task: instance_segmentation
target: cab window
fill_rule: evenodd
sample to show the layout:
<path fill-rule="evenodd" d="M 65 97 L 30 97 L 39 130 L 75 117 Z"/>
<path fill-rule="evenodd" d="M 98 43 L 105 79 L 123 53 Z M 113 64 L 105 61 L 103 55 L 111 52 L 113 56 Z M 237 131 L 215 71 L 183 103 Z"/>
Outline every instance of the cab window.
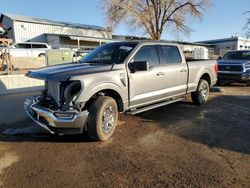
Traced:
<path fill-rule="evenodd" d="M 147 61 L 149 65 L 149 67 L 155 66 L 159 65 L 159 59 L 157 51 L 156 46 L 152 45 L 148 46 L 145 46 L 141 47 L 137 53 L 135 55 L 133 59 L 134 62 Z"/>
<path fill-rule="evenodd" d="M 177 64 L 182 62 L 182 60 L 179 50 L 176 46 L 166 45 L 162 46 L 161 47 L 163 55 L 163 62 L 161 63 L 166 64 Z"/>

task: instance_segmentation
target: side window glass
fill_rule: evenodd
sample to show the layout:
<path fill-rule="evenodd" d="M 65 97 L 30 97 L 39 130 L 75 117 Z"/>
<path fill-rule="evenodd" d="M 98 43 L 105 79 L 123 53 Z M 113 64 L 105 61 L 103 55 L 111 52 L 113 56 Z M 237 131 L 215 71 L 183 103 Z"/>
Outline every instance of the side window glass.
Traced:
<path fill-rule="evenodd" d="M 31 48 L 31 44 L 21 43 L 19 43 L 15 45 L 15 49 L 16 48 L 22 49 Z"/>
<path fill-rule="evenodd" d="M 134 57 L 133 60 L 134 61 L 147 61 L 149 63 L 149 67 L 155 66 L 159 65 L 159 60 L 157 51 L 156 46 L 151 45 L 153 46 L 145 46 L 141 47 Z"/>
<path fill-rule="evenodd" d="M 179 49 L 175 46 L 163 46 L 161 47 L 162 49 L 163 54 L 165 61 L 164 59 L 164 64 L 174 64 L 181 63 L 182 61 L 181 56 L 179 52 Z"/>
<path fill-rule="evenodd" d="M 32 48 L 47 48 L 47 46 L 43 44 L 32 44 Z"/>
<path fill-rule="evenodd" d="M 17 44 L 13 46 L 16 48 L 20 48 L 21 46 L 21 44 Z"/>

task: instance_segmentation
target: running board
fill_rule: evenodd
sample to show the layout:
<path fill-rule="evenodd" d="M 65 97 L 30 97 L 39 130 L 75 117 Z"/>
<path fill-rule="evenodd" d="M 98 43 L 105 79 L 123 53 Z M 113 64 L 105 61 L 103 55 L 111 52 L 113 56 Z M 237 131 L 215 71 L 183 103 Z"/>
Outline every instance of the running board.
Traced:
<path fill-rule="evenodd" d="M 136 109 L 135 110 L 126 112 L 126 114 L 130 115 L 134 115 L 140 113 L 153 109 L 167 105 L 173 103 L 180 101 L 186 98 L 177 98 L 179 99 L 174 99 L 166 101 L 159 103 L 144 107 Z"/>

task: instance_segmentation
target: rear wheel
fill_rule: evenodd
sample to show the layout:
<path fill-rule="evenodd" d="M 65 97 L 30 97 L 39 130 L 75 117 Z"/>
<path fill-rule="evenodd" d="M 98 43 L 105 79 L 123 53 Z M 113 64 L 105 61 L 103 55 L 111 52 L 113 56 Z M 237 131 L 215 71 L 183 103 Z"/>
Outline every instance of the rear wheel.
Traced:
<path fill-rule="evenodd" d="M 250 87 L 250 81 L 249 81 L 246 83 L 248 87 L 249 85 Z"/>
<path fill-rule="evenodd" d="M 208 99 L 209 95 L 209 90 L 210 88 L 208 82 L 205 80 L 201 79 L 199 82 L 198 86 L 196 91 L 191 93 L 192 100 L 194 104 L 199 105 L 205 104 Z"/>
<path fill-rule="evenodd" d="M 99 140 L 104 141 L 110 138 L 113 134 L 115 130 L 117 122 L 118 116 L 118 110 L 116 102 L 113 98 L 106 96 L 99 96 L 91 105 L 89 109 L 89 119 L 87 125 L 87 130 L 90 137 L 95 140 Z"/>

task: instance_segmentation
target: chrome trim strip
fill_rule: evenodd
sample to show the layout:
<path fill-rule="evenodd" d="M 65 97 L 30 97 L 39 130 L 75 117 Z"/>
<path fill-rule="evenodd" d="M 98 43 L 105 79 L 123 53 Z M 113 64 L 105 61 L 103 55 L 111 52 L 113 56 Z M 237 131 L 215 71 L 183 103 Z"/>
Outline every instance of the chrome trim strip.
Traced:
<path fill-rule="evenodd" d="M 237 71 L 218 71 L 218 73 L 222 73 L 231 74 L 243 74 L 245 72 Z"/>

